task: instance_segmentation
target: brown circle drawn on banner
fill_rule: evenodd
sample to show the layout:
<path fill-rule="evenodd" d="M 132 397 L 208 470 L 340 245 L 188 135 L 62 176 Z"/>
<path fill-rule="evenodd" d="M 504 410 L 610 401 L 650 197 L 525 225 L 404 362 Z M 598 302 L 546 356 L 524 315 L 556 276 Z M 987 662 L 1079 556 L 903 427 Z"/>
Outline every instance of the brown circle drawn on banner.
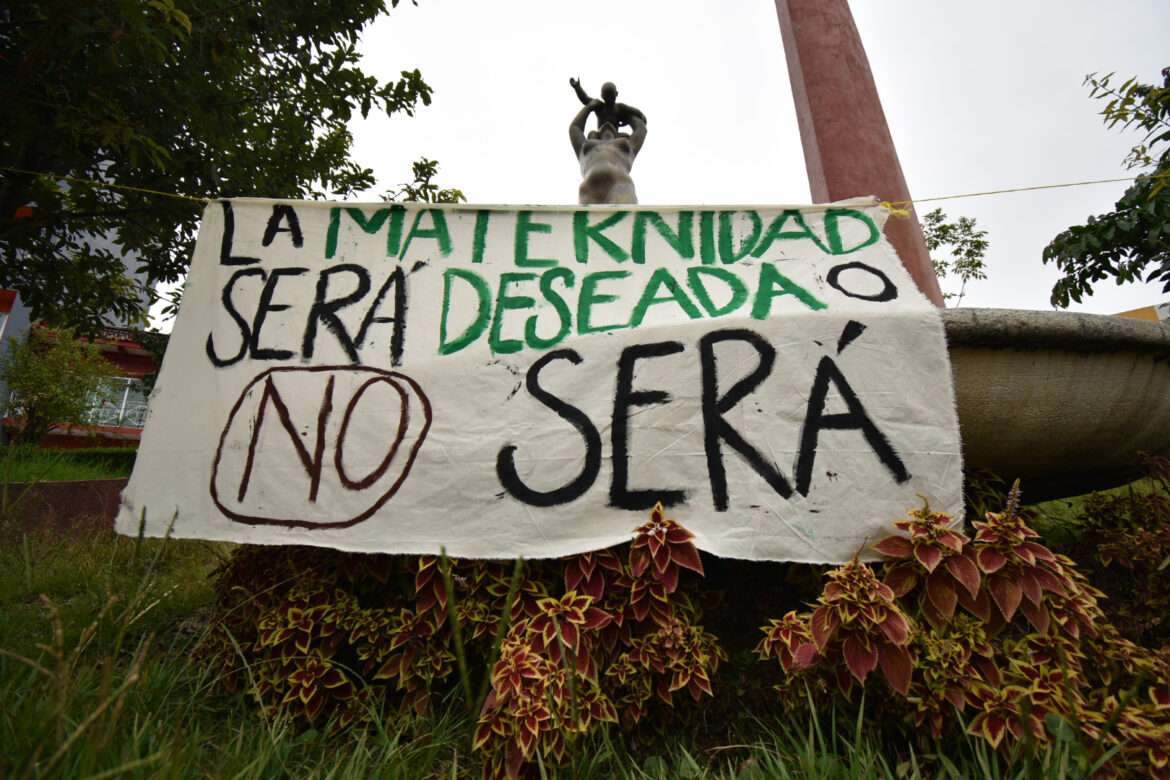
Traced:
<path fill-rule="evenodd" d="M 230 520 L 248 525 L 271 525 L 312 529 L 333 529 L 350 527 L 370 518 L 397 493 L 410 473 L 420 448 L 428 433 L 433 419 L 431 403 L 418 382 L 402 373 L 362 366 L 343 365 L 304 367 L 277 367 L 258 374 L 244 388 L 229 413 L 218 442 L 210 482 L 210 494 L 217 508 Z M 356 516 L 343 521 L 319 522 L 301 518 L 267 517 L 244 514 L 230 509 L 221 501 L 217 483 L 224 447 L 230 430 L 246 400 L 259 385 L 263 384 L 265 394 L 272 388 L 272 377 L 278 374 L 331 372 L 325 400 L 318 418 L 319 431 L 331 409 L 333 381 L 341 374 L 374 374 L 352 394 L 344 412 L 342 426 L 334 446 L 334 460 L 342 486 L 353 491 L 361 491 L 376 483 L 389 469 L 407 435 L 410 424 L 409 397 L 414 395 L 422 410 L 422 425 L 407 455 L 400 474 L 389 488 L 375 500 L 373 504 Z M 341 452 L 350 420 L 360 398 L 369 388 L 378 383 L 385 383 L 394 388 L 402 402 L 395 438 L 387 455 L 372 472 L 359 480 L 352 480 L 342 471 Z M 246 473 L 241 485 L 241 493 L 245 492 L 252 467 L 256 440 L 254 435 L 249 451 Z M 287 422 L 288 411 L 279 395 L 275 393 L 272 401 L 283 423 Z M 315 453 L 318 470 L 323 462 L 323 452 Z M 293 440 L 299 450 L 303 447 L 298 440 Z M 409 392 L 403 388 L 402 382 L 409 386 Z M 302 463 L 306 456 L 301 453 Z M 260 403 L 266 402 L 262 395 Z"/>

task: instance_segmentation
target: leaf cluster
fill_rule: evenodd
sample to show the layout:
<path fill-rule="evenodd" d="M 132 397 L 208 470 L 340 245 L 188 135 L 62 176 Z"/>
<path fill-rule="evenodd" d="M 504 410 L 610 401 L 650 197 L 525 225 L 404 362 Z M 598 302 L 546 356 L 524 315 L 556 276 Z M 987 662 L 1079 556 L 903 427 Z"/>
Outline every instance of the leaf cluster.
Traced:
<path fill-rule="evenodd" d="M 961 216 L 954 222 L 948 221 L 947 215 L 940 207 L 925 215 L 922 225 L 923 233 L 936 275 L 940 280 L 954 274 L 961 282 L 958 293 L 944 292 L 943 297 L 947 300 L 954 299 L 954 306 L 961 305 L 968 282 L 987 278 L 984 258 L 989 247 L 986 231 L 977 229 L 975 219 Z M 938 252 L 945 249 L 949 256 L 939 256 Z"/>
<path fill-rule="evenodd" d="M 1043 251 L 1043 263 L 1053 263 L 1062 274 L 1051 294 L 1052 305 L 1064 308 L 1090 294 L 1094 285 L 1110 277 L 1118 284 L 1139 281 L 1163 283 L 1163 292 L 1170 291 L 1170 177 L 1170 68 L 1165 68 L 1162 86 L 1140 83 L 1133 77 L 1115 86 L 1112 73 L 1102 76 L 1090 74 L 1084 82 L 1090 86 L 1090 98 L 1107 101 L 1101 113 L 1108 128 L 1140 129 L 1143 139 L 1126 155 L 1125 166 L 1143 172 L 1116 203 L 1113 212 L 1088 217 L 1084 224 L 1071 226 L 1055 237 Z"/>
<path fill-rule="evenodd" d="M 402 202 L 445 203 L 450 204 L 465 202 L 466 198 L 462 190 L 455 188 L 443 188 L 432 181 L 437 174 L 439 166 L 438 162 L 424 157 L 412 163 L 412 174 L 415 180 L 400 185 L 382 196 L 383 201 Z"/>
<path fill-rule="evenodd" d="M 1170 482 L 1170 459 L 1152 456 L 1147 459 L 1147 478 L 1120 490 L 1093 494 L 1085 498 L 1073 515 L 1064 521 L 1073 530 L 1058 548 L 1081 562 L 1092 583 L 1110 596 L 1103 608 L 1123 636 L 1147 646 L 1170 645 Z"/>
<path fill-rule="evenodd" d="M 361 29 L 388 8 L 385 0 L 290 1 L 184 0 L 73 2 L 66 0 L 30 0 L 7 7 L 0 19 L 0 101 L 5 107 L 0 146 L 0 286 L 17 289 L 37 318 L 95 328 L 106 316 L 131 322 L 143 318 L 153 283 L 178 281 L 187 268 L 199 218 L 198 203 L 151 193 L 181 193 L 196 197 L 252 196 L 306 198 L 348 194 L 374 185 L 373 172 L 350 159 L 349 119 L 372 111 L 412 113 L 419 104 L 429 104 L 431 92 L 417 70 L 403 71 L 398 79 L 383 82 L 360 69 L 357 45 Z M 128 276 L 124 258 L 136 273 Z"/>
<path fill-rule="evenodd" d="M 756 650 L 763 659 L 775 657 L 787 676 L 778 691 L 791 702 L 794 690 L 818 690 L 822 706 L 849 698 L 854 688 L 872 689 L 870 673 L 879 668 L 890 696 L 877 696 L 885 728 L 921 739 L 923 725 L 934 740 L 961 729 L 1007 754 L 1034 753 L 1058 741 L 1076 739 L 1078 767 L 1088 775 L 1170 777 L 1170 653 L 1147 650 L 1120 636 L 1098 605 L 1103 594 L 1091 585 L 1072 560 L 1041 545 L 1019 506 L 1018 484 L 1001 512 L 990 512 L 974 524 L 974 538 L 957 530 L 952 518 L 923 506 L 895 525 L 904 533 L 883 539 L 874 546 L 886 559 L 881 579 L 871 567 L 856 560 L 828 573 L 828 581 L 812 612 L 788 614 L 764 627 L 764 639 Z"/>
<path fill-rule="evenodd" d="M 218 676 L 257 699 L 267 714 L 313 728 L 364 723 L 384 709 L 426 714 L 442 699 L 462 699 L 477 722 L 472 739 L 486 777 L 533 777 L 574 763 L 615 723 L 637 740 L 654 726 L 708 717 L 716 673 L 728 657 L 697 608 L 704 565 L 689 532 L 657 506 L 627 545 L 552 561 L 506 563 L 348 554 L 300 548 L 241 548 L 218 578 L 220 601 L 204 655 L 222 669 Z M 790 715 L 854 711 L 890 745 L 910 746 L 919 756 L 938 754 L 945 740 L 959 745 L 969 735 L 1006 764 L 1060 754 L 1068 771 L 1083 776 L 1170 776 L 1170 653 L 1144 648 L 1118 633 L 1101 608 L 1102 595 L 1071 560 L 1040 543 L 1015 488 L 1000 511 L 989 511 L 968 531 L 927 505 L 909 512 L 875 548 L 886 560 L 879 567 L 856 560 L 826 573 L 823 590 L 806 611 L 792 611 L 765 626 L 756 654 L 778 662 L 780 701 Z"/>
<path fill-rule="evenodd" d="M 426 714 L 441 697 L 458 692 L 478 719 L 473 745 L 484 754 L 485 775 L 516 777 L 540 765 L 563 766 L 575 741 L 612 721 L 633 728 L 659 706 L 672 706 L 675 693 L 685 692 L 693 702 L 712 695 L 711 676 L 726 657 L 714 637 L 701 626 L 699 610 L 681 588 L 683 569 L 702 575 L 703 566 L 691 535 L 657 506 L 626 547 L 513 566 L 495 562 L 348 554 L 311 548 L 241 547 L 218 573 L 216 615 L 201 651 L 229 690 L 245 690 L 271 718 L 287 718 L 308 728 L 330 723 L 337 728 L 367 721 L 384 707 Z M 485 670 L 478 692 L 472 684 L 471 671 Z"/>

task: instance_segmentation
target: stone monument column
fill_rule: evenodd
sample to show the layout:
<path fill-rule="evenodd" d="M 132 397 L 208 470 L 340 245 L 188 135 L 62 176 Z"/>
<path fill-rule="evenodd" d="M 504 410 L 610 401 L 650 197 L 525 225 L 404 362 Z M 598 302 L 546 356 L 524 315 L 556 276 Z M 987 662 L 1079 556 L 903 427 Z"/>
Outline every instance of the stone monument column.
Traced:
<path fill-rule="evenodd" d="M 846 0 L 775 0 L 785 51 L 813 202 L 827 202 L 871 194 L 888 201 L 909 201 L 910 196 L 859 35 Z M 909 217 L 890 217 L 884 231 L 919 288 L 935 305 L 943 306 L 943 299 L 918 220 L 911 206 Z"/>

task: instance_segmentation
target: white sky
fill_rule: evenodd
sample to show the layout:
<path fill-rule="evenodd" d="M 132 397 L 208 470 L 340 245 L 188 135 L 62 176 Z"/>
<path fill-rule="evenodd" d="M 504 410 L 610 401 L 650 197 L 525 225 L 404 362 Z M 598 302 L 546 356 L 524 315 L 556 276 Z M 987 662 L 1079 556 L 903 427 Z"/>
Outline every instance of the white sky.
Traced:
<path fill-rule="evenodd" d="M 645 111 L 650 133 L 633 171 L 640 201 L 645 204 L 807 203 L 810 197 L 773 0 L 595 0 L 571 3 L 554 0 L 421 0 L 417 8 L 406 2 L 364 32 L 364 68 L 384 80 L 417 66 L 434 90 L 434 102 L 414 116 L 376 117 L 352 122 L 357 161 L 374 168 L 380 187 L 365 194 L 367 200 L 410 178 L 410 163 L 422 155 L 440 161 L 439 184 L 462 188 L 471 203 L 575 204 L 579 173 L 566 130 L 579 105 L 567 82 L 572 75 L 595 97 L 606 79 L 618 84 L 620 99 Z M 976 3 L 933 0 L 853 0 L 853 9 L 912 195 L 922 197 L 1127 175 L 1120 162 L 1138 136 L 1105 129 L 1081 80 L 1092 70 L 1154 82 L 1170 60 L 1170 3 L 1165 0 L 985 0 Z M 942 202 L 949 216 L 973 216 L 990 235 L 989 280 L 971 284 L 962 305 L 1046 309 L 1056 270 L 1040 263 L 1041 250 L 1059 230 L 1110 209 L 1125 188 L 1122 183 Z M 1116 286 L 1107 281 L 1077 310 L 1109 313 L 1170 299 L 1155 285 Z"/>

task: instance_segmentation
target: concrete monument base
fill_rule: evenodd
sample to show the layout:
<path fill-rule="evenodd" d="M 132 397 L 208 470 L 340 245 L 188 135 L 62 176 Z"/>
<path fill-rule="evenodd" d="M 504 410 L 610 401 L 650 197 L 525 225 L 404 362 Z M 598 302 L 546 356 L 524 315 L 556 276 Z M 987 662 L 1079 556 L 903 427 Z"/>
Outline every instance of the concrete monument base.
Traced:
<path fill-rule="evenodd" d="M 1076 495 L 1125 483 L 1141 475 L 1140 453 L 1170 456 L 1170 327 L 1145 321 L 1100 315 L 996 309 L 952 309 L 943 312 L 953 370 L 966 468 L 984 467 L 1008 479 L 1020 478 L 1026 502 Z"/>

